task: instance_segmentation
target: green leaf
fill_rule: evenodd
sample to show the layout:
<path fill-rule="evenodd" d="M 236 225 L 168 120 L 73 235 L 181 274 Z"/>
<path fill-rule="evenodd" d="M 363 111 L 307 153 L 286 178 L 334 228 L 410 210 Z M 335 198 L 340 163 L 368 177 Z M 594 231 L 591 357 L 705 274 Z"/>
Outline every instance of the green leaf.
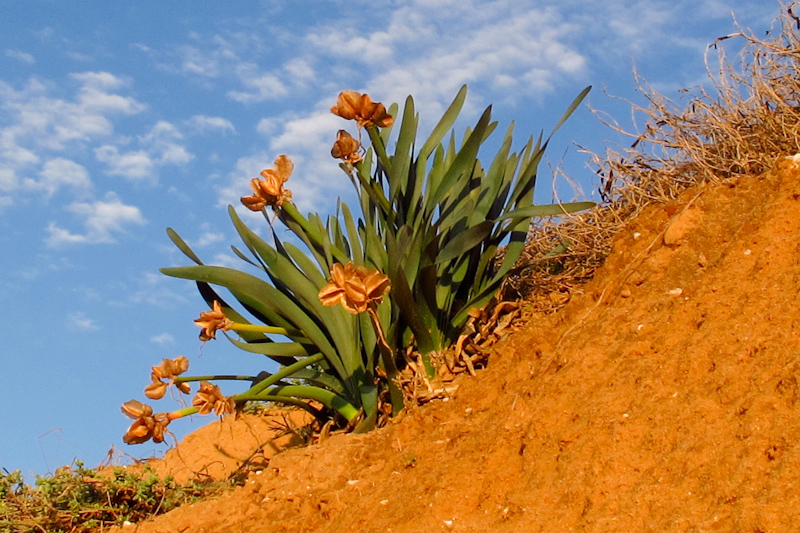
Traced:
<path fill-rule="evenodd" d="M 167 228 L 166 232 L 170 239 L 176 246 L 182 252 L 190 259 L 199 265 L 203 264 L 201 260 L 198 257 L 185 242 L 177 233 L 176 231 L 171 228 Z"/>
<path fill-rule="evenodd" d="M 429 137 L 420 149 L 419 154 L 420 160 L 425 161 L 428 157 L 440 144 L 443 138 L 452 127 L 461 111 L 467 95 L 467 85 L 463 85 L 450 105 L 440 120 L 432 131 Z M 424 172 L 425 164 L 418 166 L 418 172 Z M 420 182 L 422 177 L 418 175 Z"/>
<path fill-rule="evenodd" d="M 469 135 L 460 151 L 458 153 L 437 188 L 427 200 L 428 210 L 432 211 L 433 206 L 440 204 L 454 188 L 454 184 L 464 180 L 464 176 L 471 176 L 472 169 L 474 168 L 478 151 L 480 146 L 484 140 L 484 135 L 491 117 L 491 105 L 485 111 L 479 120 L 473 132 Z"/>
<path fill-rule="evenodd" d="M 305 357 L 318 353 L 316 350 L 309 350 L 309 346 L 294 342 L 242 342 L 231 338 L 230 341 L 239 348 L 245 351 L 272 357 L 292 358 Z"/>
<path fill-rule="evenodd" d="M 506 213 L 497 218 L 497 220 L 520 219 L 568 214 L 589 209 L 595 206 L 595 202 L 586 201 L 573 203 L 538 205 L 516 209 Z"/>
<path fill-rule="evenodd" d="M 435 350 L 431 334 L 427 327 L 418 307 L 404 272 L 402 268 L 399 267 L 392 278 L 392 288 L 395 300 L 415 336 L 417 346 L 421 353 L 427 354 Z"/>
<path fill-rule="evenodd" d="M 406 100 L 406 102 L 403 114 L 403 118 L 397 140 L 391 168 L 388 173 L 389 185 L 389 200 L 391 204 L 394 204 L 399 193 L 405 193 L 408 185 L 412 156 L 412 148 L 416 135 L 418 118 L 415 113 L 413 98 L 409 96 Z"/>
<path fill-rule="evenodd" d="M 462 256 L 470 250 L 482 242 L 489 236 L 494 225 L 494 221 L 485 221 L 460 233 L 447 243 L 439 252 L 436 258 L 436 263 L 439 264 L 456 258 Z"/>

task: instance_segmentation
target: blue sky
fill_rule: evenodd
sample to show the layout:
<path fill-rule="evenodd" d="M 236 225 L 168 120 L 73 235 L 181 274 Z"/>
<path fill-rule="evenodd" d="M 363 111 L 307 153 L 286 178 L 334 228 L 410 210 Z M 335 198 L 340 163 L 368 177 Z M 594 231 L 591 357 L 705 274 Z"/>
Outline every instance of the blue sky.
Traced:
<path fill-rule="evenodd" d="M 205 307 L 192 284 L 162 276 L 157 268 L 187 263 L 166 238 L 165 227 L 174 227 L 209 264 L 239 265 L 229 246 L 238 242 L 224 209 L 249 192 L 248 181 L 281 154 L 289 154 L 296 167 L 288 186 L 301 210 L 332 214 L 337 196 L 349 195 L 349 182 L 328 154 L 337 130 L 348 125 L 328 112 L 341 89 L 363 90 L 386 104 L 415 96 L 423 129 L 432 125 L 463 83 L 470 89 L 460 128 L 474 121 L 489 103 L 502 128 L 514 119 L 519 147 L 529 135 L 550 129 L 570 102 L 587 84 L 595 86 L 588 102 L 625 126 L 631 125 L 630 107 L 609 95 L 643 101 L 635 91 L 633 67 L 654 87 L 669 96 L 705 81 L 703 51 L 717 37 L 734 31 L 731 10 L 742 25 L 763 34 L 779 11 L 779 3 L 761 0 L 494 0 L 468 0 L 160 2 L 0 1 L 0 326 L 4 408 L 0 412 L 0 468 L 43 474 L 79 458 L 93 467 L 114 447 L 118 457 L 162 454 L 165 445 L 125 446 L 120 439 L 130 423 L 118 409 L 129 398 L 142 399 L 150 368 L 165 357 L 189 356 L 191 373 L 256 373 L 265 367 L 261 357 L 240 352 L 222 338 L 201 348 L 193 321 Z M 597 182 L 573 142 L 600 152 L 604 142 L 621 140 L 583 107 L 557 135 L 539 179 L 540 201 L 549 202 L 553 189 L 549 165 L 562 165 L 592 199 Z M 210 420 L 197 417 L 169 426 L 179 436 Z M 168 399 L 153 403 L 157 410 L 175 409 L 178 404 Z M 256 228 L 263 220 L 244 213 Z"/>

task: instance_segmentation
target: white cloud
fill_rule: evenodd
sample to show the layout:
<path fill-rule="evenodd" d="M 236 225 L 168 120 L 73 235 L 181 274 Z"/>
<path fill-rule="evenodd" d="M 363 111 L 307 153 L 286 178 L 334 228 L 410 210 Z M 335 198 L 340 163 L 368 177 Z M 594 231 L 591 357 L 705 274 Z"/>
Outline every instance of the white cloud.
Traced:
<path fill-rule="evenodd" d="M 228 120 L 224 118 L 202 115 L 194 115 L 187 121 L 188 125 L 198 131 L 218 131 L 235 133 L 235 126 Z"/>
<path fill-rule="evenodd" d="M 39 181 L 27 180 L 27 187 L 45 191 L 48 197 L 52 197 L 60 188 L 65 186 L 80 190 L 87 190 L 92 187 L 92 183 L 90 179 L 89 174 L 85 167 L 71 160 L 64 158 L 55 158 L 47 161 L 40 172 L 40 177 Z"/>
<path fill-rule="evenodd" d="M 128 82 L 108 72 L 86 72 L 70 74 L 72 78 L 81 82 L 82 86 L 78 92 L 78 101 L 86 111 L 108 111 L 126 114 L 136 114 L 147 109 L 145 105 L 132 98 L 108 92 L 129 86 Z"/>
<path fill-rule="evenodd" d="M 292 58 L 283 67 L 290 77 L 293 84 L 307 83 L 315 80 L 316 76 L 315 70 L 308 60 L 301 58 Z"/>
<path fill-rule="evenodd" d="M 116 175 L 135 180 L 146 178 L 155 179 L 154 170 L 154 163 L 149 154 L 143 150 L 133 151 L 121 153 L 117 147 L 112 145 L 104 145 L 95 149 L 95 156 L 97 160 L 106 164 L 107 168 L 106 172 L 111 175 Z"/>
<path fill-rule="evenodd" d="M 34 56 L 28 53 L 17 50 L 9 49 L 4 49 L 4 55 L 9 58 L 14 59 L 20 62 L 28 64 L 34 64 L 35 60 Z"/>
<path fill-rule="evenodd" d="M 352 58 L 368 63 L 377 63 L 391 59 L 394 54 L 393 41 L 397 38 L 386 31 L 377 31 L 369 34 L 365 37 L 363 31 L 357 28 L 337 27 L 320 34 L 310 34 L 307 39 L 311 44 L 322 50 L 341 57 Z"/>
<path fill-rule="evenodd" d="M 194 156 L 179 142 L 184 137 L 172 123 L 160 121 L 153 126 L 149 132 L 137 138 L 140 149 L 121 152 L 117 146 L 106 144 L 95 149 L 95 156 L 97 160 L 106 164 L 108 174 L 121 176 L 131 180 L 149 180 L 154 181 L 158 178 L 156 171 L 158 167 L 168 164 L 177 165 L 184 165 L 193 160 Z"/>
<path fill-rule="evenodd" d="M 154 156 L 158 164 L 171 164 L 182 165 L 191 161 L 194 156 L 188 152 L 184 146 L 177 142 L 183 140 L 183 136 L 176 126 L 166 121 L 158 121 L 148 133 L 139 138 L 141 145 L 147 147 L 148 151 Z"/>
<path fill-rule="evenodd" d="M 95 331 L 100 329 L 93 319 L 89 318 L 82 312 L 74 312 L 67 315 L 66 325 L 69 330 L 74 331 Z"/>
<path fill-rule="evenodd" d="M 264 136 L 268 136 L 273 134 L 279 127 L 279 122 L 277 118 L 271 117 L 263 118 L 258 122 L 256 127 L 256 131 Z"/>
<path fill-rule="evenodd" d="M 185 303 L 187 300 L 184 295 L 176 292 L 171 289 L 173 279 L 156 272 L 145 272 L 136 278 L 136 288 L 124 291 L 125 294 L 129 296 L 126 303 L 141 304 L 166 308 L 173 308 L 178 304 Z M 165 249 L 172 253 L 181 254 L 175 247 L 170 246 Z M 183 259 L 186 259 L 183 255 L 179 256 Z"/>
<path fill-rule="evenodd" d="M 283 152 L 300 149 L 307 150 L 313 150 L 325 147 L 324 153 L 328 153 L 336 138 L 336 131 L 347 125 L 345 121 L 334 115 L 328 110 L 311 112 L 307 115 L 287 120 L 282 124 L 282 133 L 271 139 L 270 148 L 276 151 Z M 335 102 L 335 97 L 329 100 Z"/>
<path fill-rule="evenodd" d="M 196 243 L 196 247 L 205 247 L 223 241 L 225 237 L 223 233 L 217 232 L 207 232 L 202 233 Z"/>
<path fill-rule="evenodd" d="M 394 12 L 387 28 L 375 32 L 380 38 L 386 33 L 392 36 L 391 60 L 382 59 L 382 65 L 367 83 L 367 89 L 386 100 L 400 102 L 408 93 L 420 100 L 439 103 L 435 111 L 441 111 L 463 83 L 504 86 L 505 92 L 514 89 L 528 97 L 550 93 L 566 79 L 584 75 L 587 67 L 586 58 L 571 42 L 571 34 L 574 29 L 558 10 L 534 7 L 530 4 L 495 1 L 474 5 L 464 4 L 457 8 L 438 9 L 434 5 L 436 25 L 424 23 L 425 33 L 424 39 L 408 29 L 407 17 L 425 17 L 426 12 L 412 13 L 415 8 L 402 8 Z M 361 39 L 334 29 L 345 44 Z M 376 61 L 367 54 L 359 57 L 369 65 Z"/>
<path fill-rule="evenodd" d="M 270 100 L 280 99 L 288 94 L 289 90 L 285 83 L 275 74 L 267 72 L 261 72 L 258 66 L 252 63 L 241 63 L 236 67 L 236 71 L 242 84 L 247 91 L 236 90 L 228 91 L 227 96 L 233 100 L 242 103 L 255 103 Z"/>
<path fill-rule="evenodd" d="M 242 259 L 232 254 L 224 254 L 216 254 L 210 264 L 217 266 L 232 268 L 241 270 L 245 265 Z M 264 217 L 261 217 L 262 222 Z"/>
<path fill-rule="evenodd" d="M 0 168 L 0 191 L 12 191 L 18 187 L 19 181 L 14 171 L 8 168 Z"/>
<path fill-rule="evenodd" d="M 84 72 L 70 75 L 71 83 L 56 84 L 31 77 L 20 89 L 0 80 L 0 114 L 4 119 L 0 129 L 0 190 L 7 192 L 44 188 L 51 195 L 63 184 L 76 189 L 86 189 L 90 182 L 85 169 L 71 158 L 64 158 L 62 152 L 79 153 L 97 140 L 110 137 L 114 132 L 113 117 L 139 113 L 147 107 L 131 97 L 120 94 L 128 85 L 127 81 L 107 72 Z M 72 97 L 63 97 L 56 93 L 74 90 Z M 45 163 L 37 168 L 43 159 Z M 40 179 L 34 178 L 37 172 Z"/>
<path fill-rule="evenodd" d="M 107 193 L 105 200 L 88 203 L 74 203 L 66 208 L 83 220 L 85 232 L 81 234 L 75 234 L 59 227 L 54 223 L 50 223 L 47 229 L 49 236 L 47 240 L 48 246 L 53 247 L 69 244 L 84 243 L 91 244 L 115 242 L 113 234 L 124 233 L 126 227 L 132 224 L 139 225 L 145 224 L 145 220 L 140 211 L 137 207 L 123 204 L 114 193 Z"/>
<path fill-rule="evenodd" d="M 161 345 L 170 344 L 175 342 L 175 338 L 170 334 L 165 332 L 158 335 L 151 337 L 150 341 Z"/>

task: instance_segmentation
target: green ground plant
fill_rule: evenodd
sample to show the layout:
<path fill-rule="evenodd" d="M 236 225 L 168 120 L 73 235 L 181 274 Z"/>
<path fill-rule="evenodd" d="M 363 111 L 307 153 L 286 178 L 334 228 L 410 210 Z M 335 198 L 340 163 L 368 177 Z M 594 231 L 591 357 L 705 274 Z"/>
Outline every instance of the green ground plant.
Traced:
<path fill-rule="evenodd" d="M 94 531 L 115 525 L 120 526 L 127 522 L 136 523 L 184 504 L 194 502 L 233 486 L 233 481 L 218 481 L 196 482 L 179 485 L 171 477 L 161 478 L 147 468 L 135 472 L 119 467 L 101 473 L 78 462 L 75 466 L 58 469 L 53 476 L 38 476 L 34 486 L 26 485 L 19 471 L 0 474 L 0 531 L 11 533 L 78 533 Z"/>
<path fill-rule="evenodd" d="M 231 268 L 204 264 L 174 230 L 168 229 L 170 239 L 195 265 L 161 269 L 168 276 L 193 280 L 211 309 L 197 319 L 203 341 L 213 339 L 220 330 L 240 349 L 265 356 L 280 366 L 280 371 L 252 376 L 180 376 L 189 366 L 183 359 L 165 360 L 154 369 L 147 396 L 160 399 L 170 383 L 186 393 L 192 380 L 202 382 L 192 406 L 172 413 L 153 414 L 151 407 L 132 400 L 122 409 L 135 420 L 125 442 L 161 441 L 169 421 L 195 412 L 224 414 L 252 401 L 290 403 L 306 409 L 322 421 L 337 420 L 354 431 L 367 431 L 378 425 L 380 416 L 399 412 L 404 397 L 395 380 L 399 369 L 414 364 L 406 354 L 417 353 L 420 371 L 433 375 L 430 355 L 454 342 L 467 320 L 471 309 L 483 307 L 491 300 L 522 251 L 532 218 L 574 212 L 594 206 L 591 202 L 535 206 L 534 195 L 538 167 L 551 137 L 530 138 L 519 152 L 512 151 L 513 124 L 509 126 L 488 165 L 481 163 L 482 148 L 498 125 L 491 120 L 491 106 L 458 141 L 453 129 L 468 93 L 464 86 L 425 141 L 418 140 L 418 117 L 413 98 L 407 98 L 399 121 L 397 104 L 388 109 L 365 94 L 344 90 L 330 111 L 356 123 L 357 137 L 340 129 L 331 152 L 353 184 L 357 195 L 359 216 L 341 199 L 335 216 L 301 215 L 285 185 L 295 168 L 290 158 L 283 156 L 249 183 L 253 194 L 242 198 L 243 205 L 266 216 L 269 240 L 249 228 L 231 206 L 228 213 L 245 247 L 232 251 L 264 276 Z M 213 382 L 227 379 L 250 381 L 248 391 L 226 398 Z M 587 95 L 589 88 L 580 93 L 553 130 L 557 130 Z M 290 230 L 293 243 L 280 237 L 276 224 Z M 502 261 L 496 261 L 502 247 Z"/>

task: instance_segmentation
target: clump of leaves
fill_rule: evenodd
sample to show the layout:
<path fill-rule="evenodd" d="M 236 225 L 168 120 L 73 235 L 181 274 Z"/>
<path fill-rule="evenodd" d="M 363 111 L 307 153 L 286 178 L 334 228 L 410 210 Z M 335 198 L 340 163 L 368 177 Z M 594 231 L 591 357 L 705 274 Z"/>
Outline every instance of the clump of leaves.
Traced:
<path fill-rule="evenodd" d="M 269 242 L 247 226 L 231 206 L 228 213 L 246 249 L 232 248 L 236 255 L 263 273 L 262 277 L 228 267 L 206 265 L 171 228 L 167 235 L 195 265 L 161 269 L 166 275 L 193 280 L 211 309 L 196 320 L 204 343 L 222 331 L 234 345 L 248 352 L 264 355 L 280 366 L 280 371 L 252 376 L 178 377 L 185 365 L 177 359 L 154 368 L 148 397 L 161 397 L 169 384 L 184 391 L 191 380 L 203 383 L 191 407 L 176 412 L 154 414 L 149 406 L 128 402 L 123 410 L 135 420 L 125 441 L 162 440 L 168 423 L 175 418 L 202 411 L 223 414 L 252 401 L 277 402 L 299 405 L 322 421 L 337 420 L 350 429 L 366 432 L 403 407 L 403 395 L 395 381 L 399 369 L 407 366 L 432 375 L 430 355 L 454 342 L 473 311 L 489 303 L 521 253 L 531 218 L 575 212 L 595 205 L 590 202 L 536 206 L 533 202 L 538 166 L 551 137 L 530 138 L 519 152 L 512 152 L 512 124 L 488 166 L 480 162 L 480 150 L 496 128 L 489 106 L 459 142 L 452 130 L 468 93 L 464 86 L 424 142 L 417 140 L 418 115 L 412 97 L 406 99 L 401 120 L 396 121 L 398 106 L 387 107 L 356 91 L 343 91 L 330 111 L 357 124 L 357 136 L 339 129 L 331 153 L 354 185 L 358 198 L 359 218 L 340 200 L 336 216 L 302 215 L 292 202 L 292 194 L 285 186 L 295 166 L 284 154 L 249 184 L 252 194 L 241 198 L 246 208 L 264 213 L 269 233 Z M 251 382 L 246 392 L 225 399 L 209 382 L 225 379 Z M 555 128 L 564 122 L 588 93 L 589 87 L 575 99 Z M 291 232 L 295 244 L 279 237 L 275 220 Z M 409 352 L 419 353 L 420 366 L 407 357 Z M 499 267 L 495 260 L 502 246 L 504 251 Z M 231 297 L 219 294 L 223 287 Z"/>
<path fill-rule="evenodd" d="M 231 481 L 210 481 L 179 485 L 170 477 L 162 478 L 146 467 L 140 472 L 132 472 L 118 466 L 109 473 L 100 473 L 77 462 L 75 466 L 59 468 L 53 476 L 38 476 L 34 486 L 27 485 L 19 471 L 0 474 L 0 530 L 12 533 L 46 532 L 51 533 L 69 532 L 74 533 L 94 531 L 100 528 L 139 522 L 153 516 L 167 512 L 185 503 L 195 502 L 233 486 Z"/>

